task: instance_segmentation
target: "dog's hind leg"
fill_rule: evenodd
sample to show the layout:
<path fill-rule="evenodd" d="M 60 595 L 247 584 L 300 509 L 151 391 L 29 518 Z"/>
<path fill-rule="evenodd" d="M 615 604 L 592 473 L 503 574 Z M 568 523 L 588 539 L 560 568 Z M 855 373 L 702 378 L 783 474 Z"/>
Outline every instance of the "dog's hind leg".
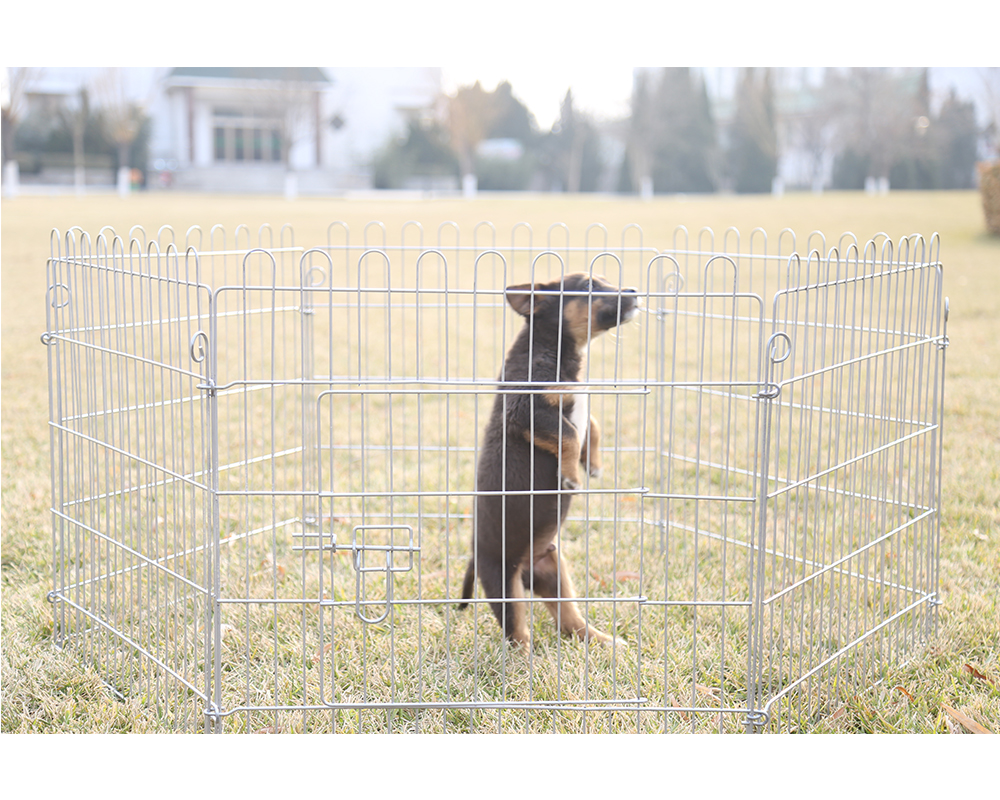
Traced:
<path fill-rule="evenodd" d="M 576 591 L 566 562 L 559 553 L 554 544 L 550 544 L 545 552 L 534 561 L 533 574 L 533 591 L 541 597 L 556 598 L 576 598 Z M 613 642 L 625 646 L 623 641 L 602 632 L 587 623 L 574 600 L 568 599 L 555 602 L 546 602 L 546 606 L 561 631 L 566 634 L 572 634 L 583 640 L 599 641 L 608 643 Z"/>
<path fill-rule="evenodd" d="M 502 570 L 499 564 L 481 564 L 479 570 L 484 592 L 491 608 L 507 638 L 521 646 L 530 646 L 530 633 L 526 621 L 525 604 L 519 601 L 525 597 L 522 579 L 523 566 L 509 566 Z M 508 599 L 516 602 L 501 602 Z"/>

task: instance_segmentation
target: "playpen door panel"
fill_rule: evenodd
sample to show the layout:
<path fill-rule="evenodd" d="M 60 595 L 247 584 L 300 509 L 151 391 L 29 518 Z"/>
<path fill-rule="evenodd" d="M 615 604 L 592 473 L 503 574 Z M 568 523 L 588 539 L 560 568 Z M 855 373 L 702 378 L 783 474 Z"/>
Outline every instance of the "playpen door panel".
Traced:
<path fill-rule="evenodd" d="M 394 652 L 416 653 L 432 627 L 430 607 L 439 608 L 452 602 L 464 563 L 458 564 L 459 538 L 467 539 L 472 497 L 458 495 L 460 491 L 471 494 L 473 453 L 464 454 L 445 440 L 447 400 L 444 395 L 400 391 L 388 392 L 381 387 L 355 387 L 336 387 L 320 394 L 316 407 L 316 478 L 320 511 L 318 523 L 333 555 L 330 565 L 331 593 L 323 602 L 327 666 L 335 670 L 339 653 L 355 653 L 360 646 L 366 655 L 350 659 L 353 665 L 367 674 L 362 683 L 379 686 L 379 679 L 366 673 L 385 663 L 384 645 Z M 404 692 L 393 677 L 394 693 Z M 461 542 L 461 553 L 467 551 L 467 541 Z"/>
<path fill-rule="evenodd" d="M 458 611 L 471 537 L 475 489 L 476 425 L 474 421 L 478 394 L 414 392 L 336 387 L 321 394 L 317 404 L 317 477 L 322 537 L 333 554 L 321 567 L 329 570 L 330 590 L 321 603 L 323 683 L 322 702 L 337 709 L 350 724 L 359 724 L 351 714 L 387 715 L 389 708 L 426 708 L 472 709 L 497 704 L 482 698 L 501 697 L 541 719 L 541 709 L 561 708 L 583 720 L 578 712 L 637 706 L 637 654 L 583 643 L 559 634 L 541 597 L 526 597 L 527 617 L 541 648 L 530 669 L 538 678 L 525 685 L 486 600 L 477 588 L 469 608 Z M 598 518 L 597 495 L 577 503 L 579 514 L 567 520 L 557 543 L 572 567 L 581 610 L 595 626 L 632 642 L 640 641 L 641 601 L 635 585 L 616 582 L 634 564 L 623 555 L 616 562 L 609 539 L 631 542 L 640 538 L 634 512 L 612 523 Z M 382 717 L 369 730 L 385 730 Z M 617 473 L 609 463 L 609 486 Z"/>

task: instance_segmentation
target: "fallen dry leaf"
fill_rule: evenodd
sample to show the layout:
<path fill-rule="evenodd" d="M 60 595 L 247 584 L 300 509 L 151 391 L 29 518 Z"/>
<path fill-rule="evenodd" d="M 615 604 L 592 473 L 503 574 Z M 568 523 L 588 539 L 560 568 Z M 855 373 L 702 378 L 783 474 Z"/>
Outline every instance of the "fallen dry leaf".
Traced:
<path fill-rule="evenodd" d="M 666 695 L 667 705 L 674 707 L 680 707 L 680 705 L 675 699 L 672 694 L 668 692 Z M 689 720 L 689 716 L 686 712 L 682 711 L 678 711 L 678 713 L 681 718 L 685 722 Z"/>
<path fill-rule="evenodd" d="M 619 582 L 629 580 L 639 580 L 640 574 L 634 571 L 619 571 L 614 574 L 614 580 Z"/>
<path fill-rule="evenodd" d="M 830 720 L 841 718 L 846 712 L 845 707 L 841 706 L 833 712 L 830 716 Z"/>
<path fill-rule="evenodd" d="M 991 678 L 981 672 L 970 664 L 966 663 L 964 666 L 964 670 L 970 673 L 974 677 L 980 680 L 982 680 L 995 685 L 995 681 Z"/>
<path fill-rule="evenodd" d="M 285 577 L 286 571 L 282 565 L 275 565 L 273 559 L 269 556 L 260 561 L 259 568 L 260 572 L 274 572 L 279 580 L 283 581 Z"/>
<path fill-rule="evenodd" d="M 942 708 L 946 713 L 950 717 L 971 732 L 978 734 L 988 734 L 993 733 L 980 724 L 963 713 L 943 703 Z"/>
<path fill-rule="evenodd" d="M 591 570 L 590 575 L 602 588 L 606 588 L 607 585 L 605 581 L 595 570 Z"/>
<path fill-rule="evenodd" d="M 315 654 L 315 659 L 321 659 L 324 655 L 332 652 L 332 643 L 327 643 L 322 647 L 317 650 Z"/>
<path fill-rule="evenodd" d="M 906 696 L 909 702 L 915 702 L 915 698 L 906 688 L 901 685 L 893 686 L 893 690 L 897 690 Z"/>
<path fill-rule="evenodd" d="M 695 686 L 697 692 L 702 695 L 714 699 L 718 699 L 718 695 L 719 689 L 702 685 L 696 683 Z"/>

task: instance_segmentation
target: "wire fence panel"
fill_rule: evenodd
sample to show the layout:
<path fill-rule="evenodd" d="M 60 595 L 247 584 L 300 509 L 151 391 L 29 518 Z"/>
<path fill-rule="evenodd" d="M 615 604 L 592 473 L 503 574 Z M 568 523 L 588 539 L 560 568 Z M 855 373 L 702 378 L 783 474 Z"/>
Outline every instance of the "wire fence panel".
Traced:
<path fill-rule="evenodd" d="M 859 243 L 848 233 L 833 244 L 813 233 L 799 251 L 794 233 L 678 231 L 653 247 L 634 224 L 615 239 L 599 224 L 585 230 L 441 226 L 432 232 L 411 221 L 393 236 L 378 222 L 357 231 L 333 222 L 324 242 L 297 245 L 291 227 L 156 233 L 53 233 L 47 297 L 52 460 L 53 592 L 57 642 L 95 665 L 115 693 L 142 697 L 177 729 L 216 731 L 453 732 L 630 732 L 804 730 L 836 711 L 843 692 L 863 689 L 933 635 L 936 622 L 942 395 L 947 316 L 936 237 Z M 487 591 L 494 568 L 505 589 Z"/>

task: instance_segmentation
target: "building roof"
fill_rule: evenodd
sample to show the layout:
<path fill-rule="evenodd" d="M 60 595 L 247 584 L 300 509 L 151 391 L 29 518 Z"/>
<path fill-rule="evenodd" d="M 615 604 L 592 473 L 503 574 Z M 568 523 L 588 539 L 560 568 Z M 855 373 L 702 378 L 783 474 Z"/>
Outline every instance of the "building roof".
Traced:
<path fill-rule="evenodd" d="M 167 77 L 168 82 L 178 84 L 198 83 L 202 81 L 228 83 L 240 83 L 248 81 L 290 81 L 300 83 L 311 83 L 332 84 L 331 80 L 320 67 L 174 67 Z"/>

